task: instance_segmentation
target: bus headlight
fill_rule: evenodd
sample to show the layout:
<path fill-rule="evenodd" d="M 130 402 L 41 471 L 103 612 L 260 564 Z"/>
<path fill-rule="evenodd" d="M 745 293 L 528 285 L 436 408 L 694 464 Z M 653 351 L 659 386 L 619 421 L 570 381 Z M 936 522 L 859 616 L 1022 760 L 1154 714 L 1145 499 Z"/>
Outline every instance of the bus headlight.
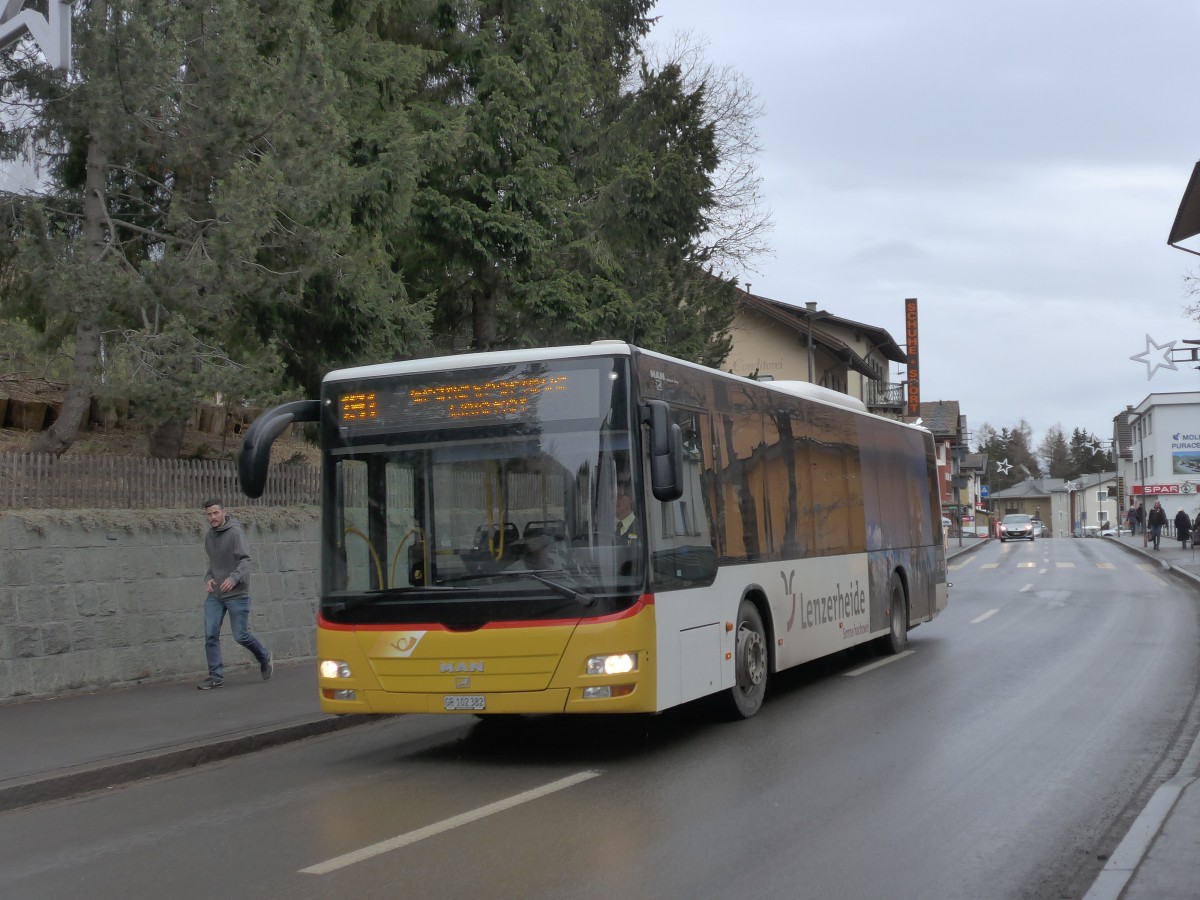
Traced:
<path fill-rule="evenodd" d="M 347 679 L 353 677 L 348 663 L 338 660 L 321 660 L 319 664 L 319 673 L 321 677 L 328 679 L 333 679 L 340 678 Z"/>
<path fill-rule="evenodd" d="M 637 653 L 633 652 L 595 656 L 589 657 L 586 662 L 586 674 L 591 675 L 607 675 L 624 674 L 637 671 L 638 667 Z"/>

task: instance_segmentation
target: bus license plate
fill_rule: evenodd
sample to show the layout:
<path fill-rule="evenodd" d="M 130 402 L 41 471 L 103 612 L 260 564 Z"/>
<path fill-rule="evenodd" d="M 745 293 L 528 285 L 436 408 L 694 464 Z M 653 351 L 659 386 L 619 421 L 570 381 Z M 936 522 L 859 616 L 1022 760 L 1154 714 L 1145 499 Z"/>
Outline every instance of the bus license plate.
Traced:
<path fill-rule="evenodd" d="M 448 695 L 444 697 L 444 711 L 481 711 L 486 708 L 485 695 Z"/>

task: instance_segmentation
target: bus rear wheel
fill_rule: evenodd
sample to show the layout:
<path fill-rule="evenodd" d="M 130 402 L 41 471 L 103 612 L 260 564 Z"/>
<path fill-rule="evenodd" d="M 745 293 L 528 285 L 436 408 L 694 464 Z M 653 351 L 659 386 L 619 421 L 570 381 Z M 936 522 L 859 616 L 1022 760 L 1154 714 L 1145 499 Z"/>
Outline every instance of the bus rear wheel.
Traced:
<path fill-rule="evenodd" d="M 908 620 L 908 606 L 904 587 L 899 577 L 893 573 L 888 586 L 888 608 L 889 632 L 876 640 L 876 650 L 883 655 L 894 655 L 904 651 L 907 642 Z"/>
<path fill-rule="evenodd" d="M 768 653 L 765 629 L 759 611 L 751 601 L 743 600 L 739 607 L 736 631 L 734 656 L 735 668 L 735 685 L 730 689 L 731 711 L 736 717 L 749 718 L 759 711 L 765 695 L 768 676 Z"/>

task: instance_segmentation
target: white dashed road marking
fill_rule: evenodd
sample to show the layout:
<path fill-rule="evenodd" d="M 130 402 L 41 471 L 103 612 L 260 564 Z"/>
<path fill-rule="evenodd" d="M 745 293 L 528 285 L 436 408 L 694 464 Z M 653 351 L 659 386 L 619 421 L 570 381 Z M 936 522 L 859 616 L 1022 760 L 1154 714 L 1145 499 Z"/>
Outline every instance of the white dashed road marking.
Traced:
<path fill-rule="evenodd" d="M 304 874 L 323 875 L 382 854 L 443 833 L 576 785 L 596 777 L 601 773 L 594 771 L 584 771 L 442 821 L 389 839 L 300 870 Z"/>

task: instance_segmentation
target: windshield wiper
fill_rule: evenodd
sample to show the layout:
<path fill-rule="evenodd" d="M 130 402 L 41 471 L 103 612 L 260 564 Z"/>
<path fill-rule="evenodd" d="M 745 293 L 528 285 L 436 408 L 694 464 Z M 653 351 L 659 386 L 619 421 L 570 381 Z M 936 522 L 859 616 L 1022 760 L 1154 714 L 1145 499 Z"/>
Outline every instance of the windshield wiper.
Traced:
<path fill-rule="evenodd" d="M 453 582 L 482 580 L 488 578 L 514 578 L 518 576 L 528 576 L 541 583 L 553 589 L 563 597 L 580 603 L 585 606 L 594 606 L 597 601 L 596 595 L 592 593 L 586 593 L 561 582 L 545 577 L 545 575 L 562 572 L 562 569 L 544 569 L 540 570 L 508 570 L 485 573 L 475 573 L 454 577 Z"/>
<path fill-rule="evenodd" d="M 326 602 L 326 607 L 334 612 L 345 612 L 366 605 L 396 599 L 402 599 L 408 596 L 427 591 L 448 591 L 454 588 L 439 586 L 420 586 L 418 587 L 394 588 L 367 594 L 362 594 L 343 600 Z"/>
<path fill-rule="evenodd" d="M 570 586 L 560 582 L 544 577 L 540 572 L 553 572 L 562 570 L 541 570 L 539 571 L 527 571 L 523 573 L 512 573 L 529 575 L 541 583 L 553 589 L 565 598 L 578 602 L 587 607 L 595 606 L 597 600 L 597 595 L 585 593 L 576 590 Z"/>

